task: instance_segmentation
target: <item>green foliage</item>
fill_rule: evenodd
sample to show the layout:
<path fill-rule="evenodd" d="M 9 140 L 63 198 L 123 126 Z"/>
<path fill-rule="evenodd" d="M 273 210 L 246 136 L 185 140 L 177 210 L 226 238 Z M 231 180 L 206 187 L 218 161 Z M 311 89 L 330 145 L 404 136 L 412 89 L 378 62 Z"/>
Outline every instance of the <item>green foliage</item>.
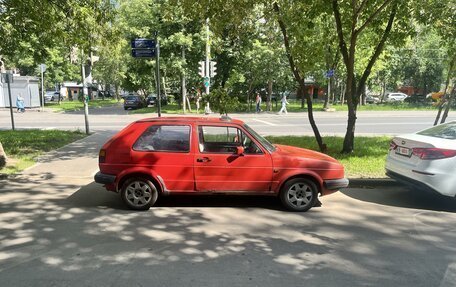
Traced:
<path fill-rule="evenodd" d="M 231 96 L 224 88 L 221 88 L 211 91 L 210 96 L 203 96 L 203 103 L 208 101 L 212 110 L 220 113 L 221 114 L 225 114 L 227 115 L 229 111 L 234 111 L 239 108 L 240 104 L 238 97 Z"/>

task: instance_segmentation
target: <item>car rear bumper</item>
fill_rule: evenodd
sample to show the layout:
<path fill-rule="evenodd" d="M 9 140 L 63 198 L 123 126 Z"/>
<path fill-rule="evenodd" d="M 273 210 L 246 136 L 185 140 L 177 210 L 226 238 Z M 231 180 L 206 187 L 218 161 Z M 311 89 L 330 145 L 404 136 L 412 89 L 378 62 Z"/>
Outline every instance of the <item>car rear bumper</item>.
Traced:
<path fill-rule="evenodd" d="M 348 187 L 349 183 L 349 180 L 346 178 L 341 178 L 343 179 L 326 180 L 324 181 L 324 185 L 325 189 L 330 190 L 337 190 L 339 189 Z"/>
<path fill-rule="evenodd" d="M 101 172 L 97 172 L 94 177 L 95 182 L 98 183 L 107 185 L 112 184 L 114 184 L 116 179 L 116 176 L 102 173 Z"/>
<path fill-rule="evenodd" d="M 386 175 L 391 178 L 405 185 L 412 186 L 422 190 L 428 191 L 436 194 L 450 196 L 450 195 L 443 194 L 430 186 L 424 183 L 406 176 L 399 174 L 388 169 L 386 169 Z"/>

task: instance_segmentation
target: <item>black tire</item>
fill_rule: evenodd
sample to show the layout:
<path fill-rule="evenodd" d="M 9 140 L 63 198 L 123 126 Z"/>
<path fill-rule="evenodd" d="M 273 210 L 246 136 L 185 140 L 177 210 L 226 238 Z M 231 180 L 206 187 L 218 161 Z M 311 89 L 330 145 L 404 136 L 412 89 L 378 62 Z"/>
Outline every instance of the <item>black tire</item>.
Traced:
<path fill-rule="evenodd" d="M 316 184 L 312 180 L 304 178 L 296 178 L 288 181 L 282 186 L 280 193 L 280 197 L 281 201 L 285 208 L 291 211 L 305 212 L 306 211 L 313 207 L 318 199 L 318 189 Z"/>
<path fill-rule="evenodd" d="M 122 186 L 121 193 L 122 199 L 129 208 L 135 210 L 147 210 L 154 205 L 157 200 L 158 196 L 158 191 L 154 184 L 149 180 L 144 178 L 138 177 L 133 177 L 126 180 Z"/>

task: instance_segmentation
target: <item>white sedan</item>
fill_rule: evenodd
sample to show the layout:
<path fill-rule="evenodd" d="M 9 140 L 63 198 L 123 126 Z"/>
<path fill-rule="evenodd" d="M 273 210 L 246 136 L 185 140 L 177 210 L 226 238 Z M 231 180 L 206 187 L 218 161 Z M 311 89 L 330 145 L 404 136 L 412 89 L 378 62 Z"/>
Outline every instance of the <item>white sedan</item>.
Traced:
<path fill-rule="evenodd" d="M 408 96 L 409 95 L 399 92 L 395 92 L 393 93 L 388 93 L 385 98 L 385 101 L 388 102 L 403 102 Z"/>
<path fill-rule="evenodd" d="M 456 196 L 456 120 L 448 123 L 439 125 L 413 134 L 409 134 L 396 137 L 391 141 L 389 151 L 386 162 L 386 174 L 392 178 L 405 183 L 435 191 L 443 195 L 454 197 Z"/>

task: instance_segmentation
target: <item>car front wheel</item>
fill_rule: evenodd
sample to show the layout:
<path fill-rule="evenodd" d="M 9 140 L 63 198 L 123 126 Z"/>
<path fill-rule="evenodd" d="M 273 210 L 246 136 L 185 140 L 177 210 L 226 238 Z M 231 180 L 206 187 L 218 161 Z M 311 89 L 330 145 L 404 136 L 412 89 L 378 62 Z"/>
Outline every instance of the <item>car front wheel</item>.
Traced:
<path fill-rule="evenodd" d="M 286 182 L 283 186 L 280 193 L 280 198 L 282 203 L 288 210 L 295 211 L 303 212 L 308 210 L 315 205 L 318 195 L 318 189 L 315 183 L 309 179 L 303 178 L 296 178 Z"/>
<path fill-rule="evenodd" d="M 129 208 L 136 210 L 148 210 L 156 201 L 158 197 L 158 192 L 154 184 L 150 180 L 142 178 L 135 177 L 127 180 L 123 185 L 121 191 L 121 196 L 123 200 Z"/>

